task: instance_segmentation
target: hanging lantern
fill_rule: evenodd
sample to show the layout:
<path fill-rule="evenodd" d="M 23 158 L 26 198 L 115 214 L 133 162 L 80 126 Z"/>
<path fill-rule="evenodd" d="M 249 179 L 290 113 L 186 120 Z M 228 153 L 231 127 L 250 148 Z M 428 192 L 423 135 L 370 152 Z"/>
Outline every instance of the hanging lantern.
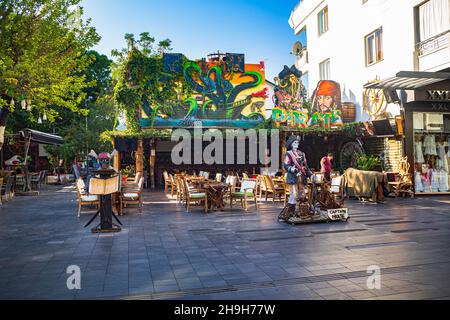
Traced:
<path fill-rule="evenodd" d="M 27 111 L 31 111 L 31 100 L 29 99 L 27 99 Z"/>
<path fill-rule="evenodd" d="M 39 113 L 38 124 L 42 124 L 42 119 L 40 114 Z"/>
<path fill-rule="evenodd" d="M 15 102 L 13 98 L 12 98 L 10 102 L 10 106 L 13 107 L 15 104 Z"/>
<path fill-rule="evenodd" d="M 43 120 L 43 121 L 47 121 L 47 115 L 45 110 L 44 109 Z"/>
<path fill-rule="evenodd" d="M 24 98 L 21 102 L 21 106 L 24 111 L 27 106 L 26 101 Z"/>

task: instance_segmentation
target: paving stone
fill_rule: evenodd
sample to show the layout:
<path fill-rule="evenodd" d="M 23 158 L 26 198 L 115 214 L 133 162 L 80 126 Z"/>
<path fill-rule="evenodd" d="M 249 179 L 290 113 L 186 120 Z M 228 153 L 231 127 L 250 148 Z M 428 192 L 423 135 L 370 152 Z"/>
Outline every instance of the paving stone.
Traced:
<path fill-rule="evenodd" d="M 259 213 L 244 214 L 239 208 L 224 212 L 204 215 L 198 209 L 187 215 L 175 201 L 169 201 L 162 192 L 144 192 L 144 214 L 130 210 L 122 219 L 125 226 L 120 234 L 93 235 L 84 226 L 93 213 L 85 213 L 80 220 L 74 219 L 76 208 L 76 194 L 71 190 L 50 186 L 36 199 L 16 198 L 5 206 L 0 206 L 0 298 L 91 299 L 145 294 L 183 291 L 178 299 L 259 299 L 329 300 L 342 299 L 402 299 L 406 298 L 431 299 L 450 297 L 450 255 L 448 251 L 450 228 L 443 227 L 450 211 L 450 202 L 429 197 L 417 199 L 388 199 L 385 205 L 363 205 L 355 201 L 346 201 L 351 213 L 359 216 L 346 224 L 322 224 L 298 226 L 280 225 L 276 219 L 281 207 L 280 203 L 262 202 Z M 364 219 L 389 221 L 385 219 L 417 221 L 421 228 L 438 225 L 441 230 L 431 233 L 425 230 L 401 234 L 392 233 L 399 225 L 367 225 L 355 221 Z M 71 292 L 66 289 L 66 268 L 71 265 L 78 265 L 82 272 L 82 291 Z M 367 268 L 370 264 L 382 267 L 382 290 L 367 290 Z M 196 294 L 196 289 L 219 287 L 236 291 L 201 295 Z M 363 228 L 365 232 L 323 233 Z M 252 284 L 252 290 L 239 289 L 244 284 Z M 292 236 L 310 234 L 310 238 Z M 407 225 L 404 229 L 416 227 Z"/>

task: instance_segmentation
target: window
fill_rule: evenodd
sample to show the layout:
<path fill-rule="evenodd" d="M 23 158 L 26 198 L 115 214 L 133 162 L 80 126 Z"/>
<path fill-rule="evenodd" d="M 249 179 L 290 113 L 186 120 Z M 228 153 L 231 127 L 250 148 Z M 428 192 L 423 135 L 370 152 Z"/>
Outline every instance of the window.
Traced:
<path fill-rule="evenodd" d="M 326 6 L 323 10 L 319 12 L 318 17 L 318 26 L 319 36 L 323 34 L 328 31 L 329 27 L 328 22 L 328 6 Z"/>
<path fill-rule="evenodd" d="M 366 66 L 370 66 L 371 65 L 379 62 L 383 60 L 382 37 L 382 28 L 379 28 L 367 36 L 365 38 L 366 61 Z"/>
<path fill-rule="evenodd" d="M 328 59 L 319 64 L 320 73 L 320 80 L 330 80 L 330 59 Z"/>
<path fill-rule="evenodd" d="M 305 88 L 306 92 L 306 94 L 309 98 L 310 94 L 309 96 L 309 76 L 308 72 L 304 72 L 306 73 L 303 73 L 301 79 L 300 77 L 301 83 Z"/>
<path fill-rule="evenodd" d="M 416 23 L 418 22 L 420 42 L 425 41 L 438 35 L 444 32 L 449 30 L 450 12 L 450 8 L 448 0 L 430 0 L 419 6 L 416 10 L 418 10 L 418 20 Z"/>

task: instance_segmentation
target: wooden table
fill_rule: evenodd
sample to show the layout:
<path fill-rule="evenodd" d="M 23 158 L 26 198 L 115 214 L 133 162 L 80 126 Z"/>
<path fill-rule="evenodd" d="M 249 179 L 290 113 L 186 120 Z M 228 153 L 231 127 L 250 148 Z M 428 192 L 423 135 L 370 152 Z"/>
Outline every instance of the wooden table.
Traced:
<path fill-rule="evenodd" d="M 199 180 L 195 179 L 191 181 L 198 189 L 203 190 L 207 193 L 208 199 L 208 208 L 211 212 L 211 210 L 219 210 L 224 211 L 225 206 L 224 201 L 224 195 L 229 186 L 228 184 L 220 182 L 204 180 Z"/>

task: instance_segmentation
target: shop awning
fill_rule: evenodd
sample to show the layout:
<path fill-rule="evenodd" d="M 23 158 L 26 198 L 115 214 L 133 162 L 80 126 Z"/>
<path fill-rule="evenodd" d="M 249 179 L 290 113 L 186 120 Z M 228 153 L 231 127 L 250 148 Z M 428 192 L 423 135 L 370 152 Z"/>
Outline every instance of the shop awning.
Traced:
<path fill-rule="evenodd" d="M 20 137 L 24 140 L 28 140 L 31 136 L 31 142 L 48 145 L 60 145 L 64 144 L 64 141 L 62 137 L 42 132 L 30 129 L 25 129 L 21 131 L 20 132 Z"/>
<path fill-rule="evenodd" d="M 370 82 L 363 86 L 367 89 L 375 89 L 398 90 L 415 90 L 436 83 L 447 80 L 450 80 L 450 72 L 427 72 L 405 71 L 400 71 L 395 77 L 387 78 L 387 79 Z"/>

